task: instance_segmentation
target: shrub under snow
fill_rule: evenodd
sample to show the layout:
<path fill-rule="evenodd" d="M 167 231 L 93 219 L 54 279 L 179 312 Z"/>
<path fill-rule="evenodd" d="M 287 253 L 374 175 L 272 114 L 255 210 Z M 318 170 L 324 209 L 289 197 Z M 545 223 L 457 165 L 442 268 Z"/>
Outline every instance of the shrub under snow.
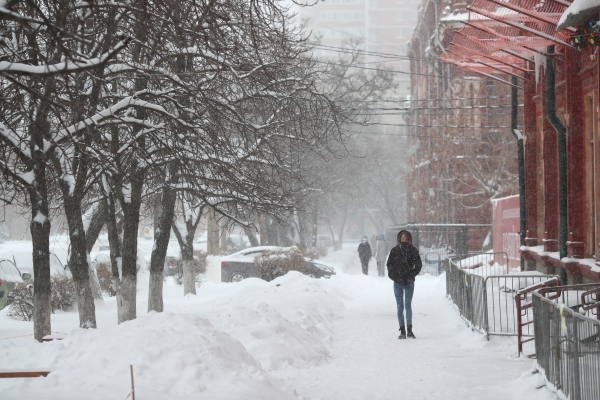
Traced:
<path fill-rule="evenodd" d="M 27 283 L 17 283 L 7 297 L 8 310 L 7 315 L 15 319 L 25 321 L 30 321 L 33 316 L 33 278 Z M 51 279 L 51 308 L 53 313 L 57 310 L 67 311 L 71 309 L 76 299 L 74 285 L 72 279 L 64 276 L 53 276 Z"/>
<path fill-rule="evenodd" d="M 303 273 L 305 261 L 302 251 L 296 246 L 282 249 L 263 252 L 260 256 L 256 257 L 254 262 L 259 278 L 269 281 L 284 275 L 293 270 Z"/>

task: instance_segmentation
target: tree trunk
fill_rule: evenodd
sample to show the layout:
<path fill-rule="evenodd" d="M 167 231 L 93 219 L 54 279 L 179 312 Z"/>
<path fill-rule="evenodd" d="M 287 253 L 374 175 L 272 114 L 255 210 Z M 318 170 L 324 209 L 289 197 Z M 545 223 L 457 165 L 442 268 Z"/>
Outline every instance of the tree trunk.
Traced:
<path fill-rule="evenodd" d="M 259 242 L 256 236 L 254 229 L 253 229 L 250 227 L 244 227 L 244 231 L 250 242 L 251 247 L 255 247 L 259 246 Z"/>
<path fill-rule="evenodd" d="M 260 240 L 260 246 L 262 246 L 266 244 L 266 238 L 265 227 L 264 218 L 262 214 L 258 216 L 259 220 L 259 224 Z"/>
<path fill-rule="evenodd" d="M 106 195 L 105 200 L 107 209 L 106 218 L 106 223 L 108 234 L 108 238 L 110 250 L 110 254 L 112 277 L 112 289 L 116 294 L 116 289 L 117 283 L 120 279 L 120 268 L 122 260 L 121 251 L 121 241 L 119 237 L 119 231 L 116 218 L 116 208 L 114 202 L 114 195 L 109 191 Z"/>
<path fill-rule="evenodd" d="M 89 264 L 89 282 L 94 300 L 103 300 L 102 292 L 96 270 L 91 261 L 89 255 L 105 223 L 106 219 L 107 207 L 106 202 L 100 201 L 97 205 L 92 214 L 85 234 L 86 247 L 88 266 Z"/>
<path fill-rule="evenodd" d="M 170 235 L 173 218 L 176 199 L 176 192 L 171 185 L 171 180 L 168 178 L 165 184 L 162 195 L 160 213 L 154 235 L 154 247 L 151 255 L 150 274 L 148 305 L 148 311 L 153 311 L 162 312 L 164 309 L 163 296 L 163 289 L 164 267 Z M 175 168 L 171 168 L 170 174 L 171 178 L 176 173 Z"/>
<path fill-rule="evenodd" d="M 137 170 L 131 178 L 130 185 L 130 192 L 127 197 L 121 196 L 121 207 L 123 211 L 124 219 L 122 245 L 122 259 L 119 277 L 116 286 L 118 314 L 118 324 L 137 318 L 136 317 L 137 259 L 137 244 L 143 182 L 144 172 Z"/>
<path fill-rule="evenodd" d="M 77 299 L 79 315 L 79 326 L 82 328 L 96 328 L 95 304 L 90 284 L 89 267 L 88 262 L 86 241 L 80 202 L 72 197 L 63 197 L 65 213 L 69 229 L 69 235 L 71 250 L 69 260 L 69 265 L 73 278 Z"/>
<path fill-rule="evenodd" d="M 185 246 L 181 248 L 183 267 L 183 276 L 184 296 L 188 294 L 192 294 L 196 295 L 196 288 L 195 284 L 196 272 L 194 264 L 193 245 L 193 240 L 197 224 L 195 226 L 193 221 L 188 219 L 186 222 L 187 234 L 184 238 L 185 242 Z"/>
<path fill-rule="evenodd" d="M 227 239 L 227 235 L 228 233 L 226 227 L 226 221 L 225 217 L 221 217 L 219 221 L 220 241 L 220 248 L 221 254 L 226 254 L 228 246 Z"/>
<path fill-rule="evenodd" d="M 346 203 L 344 207 L 344 210 L 343 217 L 339 232 L 338 240 L 337 243 L 334 239 L 334 250 L 340 250 L 342 247 L 345 228 L 345 224 L 347 220 L 348 212 L 348 204 Z M 333 238 L 333 233 L 332 235 L 332 240 Z"/>
<path fill-rule="evenodd" d="M 32 220 L 30 226 L 32 239 L 33 255 L 34 291 L 34 307 L 33 314 L 34 336 L 35 340 L 41 341 L 44 336 L 51 334 L 51 294 L 49 246 L 50 224 L 48 217 L 47 191 L 45 181 L 45 171 L 42 172 L 43 178 L 37 180 L 36 191 L 30 195 L 32 207 Z"/>
<path fill-rule="evenodd" d="M 308 247 L 307 232 L 305 221 L 305 219 L 302 212 L 295 210 L 294 213 L 294 218 L 299 239 L 300 243 L 299 244 L 302 249 L 306 249 Z"/>
<path fill-rule="evenodd" d="M 188 294 L 192 294 L 196 295 L 195 278 L 195 270 L 193 257 L 190 261 L 190 259 L 183 260 L 183 278 L 184 296 Z"/>
<path fill-rule="evenodd" d="M 100 201 L 95 209 L 92 214 L 86 232 L 86 250 L 88 254 L 91 252 L 94 245 L 106 221 L 107 205 L 106 201 Z"/>
<path fill-rule="evenodd" d="M 208 213 L 207 220 L 208 218 L 207 243 L 207 251 L 208 255 L 220 255 L 219 238 L 219 224 L 217 219 L 215 210 L 210 206 Z"/>
<path fill-rule="evenodd" d="M 196 294 L 195 279 L 196 275 L 196 271 L 194 266 L 193 241 L 197 227 L 199 223 L 205 206 L 203 205 L 194 210 L 188 209 L 189 205 L 182 197 L 183 212 L 184 216 L 189 216 L 184 221 L 186 227 L 184 236 L 175 222 L 172 226 L 180 246 L 183 266 L 183 276 L 184 296 L 188 294 Z M 210 210 L 208 218 L 209 221 L 207 250 L 210 255 L 211 249 L 211 221 L 215 219 L 210 217 Z M 218 250 L 218 229 L 216 233 L 217 244 L 212 246 Z M 213 236 L 216 236 L 213 231 Z"/>

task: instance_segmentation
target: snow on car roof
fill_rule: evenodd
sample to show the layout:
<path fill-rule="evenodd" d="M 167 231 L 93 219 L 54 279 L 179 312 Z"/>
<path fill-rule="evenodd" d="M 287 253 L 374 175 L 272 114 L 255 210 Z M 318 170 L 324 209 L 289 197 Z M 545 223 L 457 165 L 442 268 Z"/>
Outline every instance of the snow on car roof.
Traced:
<path fill-rule="evenodd" d="M 246 249 L 227 255 L 221 257 L 221 260 L 225 261 L 244 260 L 248 260 L 248 255 L 253 255 L 250 253 L 257 253 L 266 251 L 279 250 L 284 250 L 289 249 L 289 247 L 273 246 L 258 246 L 256 247 L 246 248 Z"/>

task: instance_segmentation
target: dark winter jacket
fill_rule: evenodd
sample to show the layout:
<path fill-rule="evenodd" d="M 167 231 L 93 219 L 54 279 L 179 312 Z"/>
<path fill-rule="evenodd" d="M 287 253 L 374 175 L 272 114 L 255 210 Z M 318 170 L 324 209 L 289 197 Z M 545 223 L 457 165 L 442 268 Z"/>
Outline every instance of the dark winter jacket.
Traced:
<path fill-rule="evenodd" d="M 372 257 L 372 253 L 371 246 L 367 243 L 360 243 L 358 247 L 359 258 L 362 260 L 368 260 Z"/>
<path fill-rule="evenodd" d="M 414 282 L 422 267 L 422 262 L 417 248 L 410 243 L 406 242 L 404 243 L 400 243 L 391 249 L 387 262 L 388 276 L 395 282 L 402 285 L 407 285 Z"/>

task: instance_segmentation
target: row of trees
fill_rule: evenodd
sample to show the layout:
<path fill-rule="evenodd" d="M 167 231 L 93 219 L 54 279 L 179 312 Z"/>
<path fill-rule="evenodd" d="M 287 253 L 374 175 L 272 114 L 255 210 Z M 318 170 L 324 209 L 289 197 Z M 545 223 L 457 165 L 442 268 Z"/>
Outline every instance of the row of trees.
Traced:
<path fill-rule="evenodd" d="M 0 167 L 2 171 L 2 201 L 19 202 L 30 209 L 34 273 L 34 335 L 37 340 L 50 333 L 50 277 L 49 244 L 51 210 L 60 204 L 67 222 L 71 249 L 68 261 L 75 285 L 81 327 L 96 328 L 93 286 L 90 282 L 89 252 L 104 225 L 108 231 L 113 279 L 117 295 L 118 323 L 136 318 L 137 235 L 142 207 L 152 207 L 156 216 L 155 245 L 151 256 L 149 310 L 163 311 L 162 286 L 167 245 L 172 227 L 181 246 L 185 274 L 191 274 L 192 240 L 201 215 L 208 209 L 246 227 L 259 213 L 281 219 L 296 213 L 314 184 L 313 161 L 345 154 L 343 126 L 350 122 L 365 122 L 356 108 L 342 107 L 336 100 L 336 83 L 346 77 L 309 57 L 310 45 L 296 28 L 289 25 L 289 12 L 274 0 L 142 0 L 81 2 L 77 0 L 4 0 L 0 2 Z"/>

